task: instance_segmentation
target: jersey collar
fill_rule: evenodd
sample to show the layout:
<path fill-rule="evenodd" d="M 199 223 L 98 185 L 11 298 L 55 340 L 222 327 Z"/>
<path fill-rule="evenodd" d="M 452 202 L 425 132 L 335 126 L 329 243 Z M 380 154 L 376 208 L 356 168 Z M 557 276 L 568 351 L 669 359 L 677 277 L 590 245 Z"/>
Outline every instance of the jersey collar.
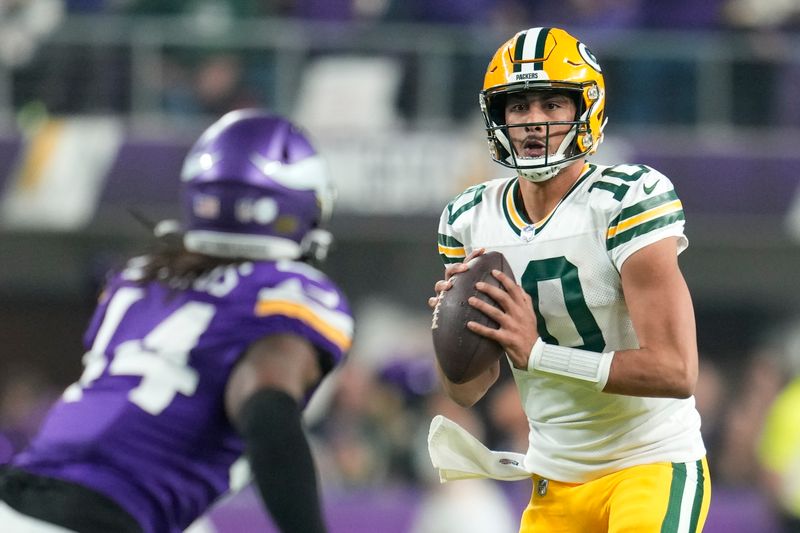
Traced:
<path fill-rule="evenodd" d="M 569 195 L 597 168 L 595 164 L 585 163 L 580 176 L 551 212 L 546 215 L 542 220 L 535 222 L 530 221 L 524 206 L 519 190 L 519 178 L 511 179 L 506 186 L 502 195 L 502 207 L 505 218 L 510 228 L 519 236 L 532 236 L 538 234 L 551 219 L 558 208 Z"/>

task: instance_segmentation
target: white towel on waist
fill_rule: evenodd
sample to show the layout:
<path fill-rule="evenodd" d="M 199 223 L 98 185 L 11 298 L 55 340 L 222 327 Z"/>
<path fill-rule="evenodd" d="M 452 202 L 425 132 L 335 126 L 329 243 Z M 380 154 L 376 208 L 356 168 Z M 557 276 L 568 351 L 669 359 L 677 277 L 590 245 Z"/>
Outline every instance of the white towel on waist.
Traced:
<path fill-rule="evenodd" d="M 441 482 L 475 478 L 487 478 L 508 481 L 530 478 L 532 474 L 524 468 L 524 455 L 519 453 L 490 450 L 465 429 L 453 421 L 441 415 L 436 415 L 431 422 L 428 438 L 428 449 L 433 466 L 438 469 Z"/>

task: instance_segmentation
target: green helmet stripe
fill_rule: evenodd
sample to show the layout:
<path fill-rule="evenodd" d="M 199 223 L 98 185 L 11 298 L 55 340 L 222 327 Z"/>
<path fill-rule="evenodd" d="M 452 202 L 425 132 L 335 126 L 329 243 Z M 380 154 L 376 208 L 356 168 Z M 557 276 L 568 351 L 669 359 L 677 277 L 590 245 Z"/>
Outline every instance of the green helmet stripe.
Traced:
<path fill-rule="evenodd" d="M 545 50 L 545 44 L 551 28 L 542 28 L 539 34 L 535 50 L 535 58 L 543 58 Z M 543 70 L 543 61 L 536 61 L 534 64 L 534 70 Z"/>
<path fill-rule="evenodd" d="M 517 39 L 513 61 L 514 59 L 514 64 L 513 68 L 514 72 L 520 72 L 522 67 L 521 59 L 523 59 L 524 45 L 527 33 L 528 32 L 522 32 Z"/>

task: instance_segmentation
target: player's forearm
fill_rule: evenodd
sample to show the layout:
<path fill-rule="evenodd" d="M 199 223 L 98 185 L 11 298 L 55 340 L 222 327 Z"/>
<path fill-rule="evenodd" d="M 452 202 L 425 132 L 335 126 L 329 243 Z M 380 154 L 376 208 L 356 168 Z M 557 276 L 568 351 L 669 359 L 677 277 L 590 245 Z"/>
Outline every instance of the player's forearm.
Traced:
<path fill-rule="evenodd" d="M 656 397 L 687 398 L 693 394 L 697 380 L 698 367 L 696 350 L 691 349 L 665 348 L 658 349 L 640 348 L 640 349 L 616 351 L 612 363 L 608 381 L 603 391 L 609 393 L 637 396 Z"/>
<path fill-rule="evenodd" d="M 603 353 L 549 344 L 540 339 L 534 344 L 527 362 L 528 371 L 577 384 L 601 392 L 635 396 L 685 398 L 693 394 L 697 378 L 697 352 L 694 344 L 688 343 L 683 349 L 668 343 L 656 349 L 643 347 L 638 349 L 611 351 Z"/>
<path fill-rule="evenodd" d="M 437 364 L 437 368 L 440 380 L 444 391 L 450 399 L 462 407 L 470 407 L 483 397 L 499 376 L 500 370 L 499 361 L 487 368 L 487 370 L 474 379 L 462 384 L 458 384 L 451 381 L 445 376 Z"/>

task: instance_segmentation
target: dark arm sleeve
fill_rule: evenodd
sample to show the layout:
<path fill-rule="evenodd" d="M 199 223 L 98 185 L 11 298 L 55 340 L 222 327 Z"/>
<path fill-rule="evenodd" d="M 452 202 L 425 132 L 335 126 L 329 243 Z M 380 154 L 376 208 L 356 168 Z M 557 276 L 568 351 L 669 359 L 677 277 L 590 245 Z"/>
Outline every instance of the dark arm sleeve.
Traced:
<path fill-rule="evenodd" d="M 255 481 L 265 505 L 282 533 L 325 533 L 326 529 L 323 521 L 314 462 L 309 446 L 301 425 L 301 411 L 296 401 L 287 393 L 271 388 L 265 388 L 258 391 L 245 401 L 236 422 L 246 444 L 246 451 Z"/>

